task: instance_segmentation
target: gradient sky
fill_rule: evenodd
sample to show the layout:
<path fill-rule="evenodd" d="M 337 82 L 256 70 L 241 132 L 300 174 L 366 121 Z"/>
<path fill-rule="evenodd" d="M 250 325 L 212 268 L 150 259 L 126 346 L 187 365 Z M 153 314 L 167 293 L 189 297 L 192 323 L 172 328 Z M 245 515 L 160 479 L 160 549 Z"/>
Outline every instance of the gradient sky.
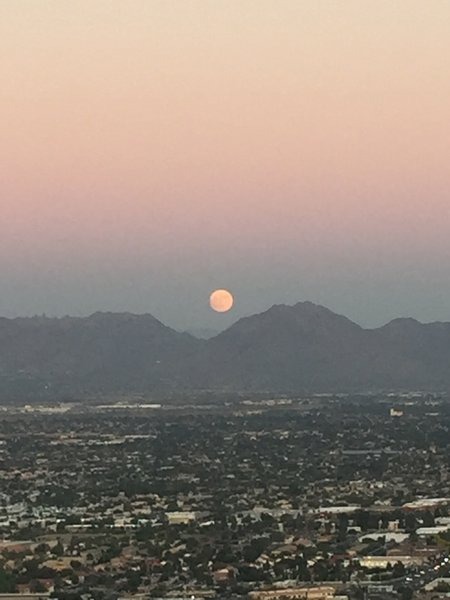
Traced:
<path fill-rule="evenodd" d="M 175 328 L 202 327 L 222 328 L 241 316 L 265 309 L 272 304 L 310 299 L 343 313 L 364 325 L 376 325 L 402 314 L 425 320 L 450 319 L 450 0 L 0 0 L 0 269 L 1 277 L 0 314 L 7 316 L 44 313 L 84 315 L 99 310 L 150 312 Z M 210 291 L 225 286 L 235 293 L 235 308 L 227 315 L 214 314 L 207 305 Z"/>

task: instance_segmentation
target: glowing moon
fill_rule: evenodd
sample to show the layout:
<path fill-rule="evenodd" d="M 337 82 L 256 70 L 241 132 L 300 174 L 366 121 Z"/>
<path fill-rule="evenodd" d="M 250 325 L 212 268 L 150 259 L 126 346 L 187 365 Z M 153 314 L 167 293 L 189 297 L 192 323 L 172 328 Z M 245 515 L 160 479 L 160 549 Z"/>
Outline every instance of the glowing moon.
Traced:
<path fill-rule="evenodd" d="M 221 313 L 229 311 L 232 308 L 234 301 L 232 294 L 228 290 L 222 289 L 218 289 L 213 292 L 210 296 L 210 305 L 213 310 Z"/>

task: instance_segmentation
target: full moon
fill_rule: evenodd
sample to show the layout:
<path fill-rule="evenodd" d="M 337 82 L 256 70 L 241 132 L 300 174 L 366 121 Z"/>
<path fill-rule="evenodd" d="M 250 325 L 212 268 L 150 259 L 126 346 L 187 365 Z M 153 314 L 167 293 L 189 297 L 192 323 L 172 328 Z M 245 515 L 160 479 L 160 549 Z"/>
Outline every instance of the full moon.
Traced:
<path fill-rule="evenodd" d="M 222 289 L 218 289 L 213 292 L 210 296 L 210 305 L 213 310 L 221 313 L 229 311 L 232 308 L 234 300 L 232 294 L 228 290 Z"/>

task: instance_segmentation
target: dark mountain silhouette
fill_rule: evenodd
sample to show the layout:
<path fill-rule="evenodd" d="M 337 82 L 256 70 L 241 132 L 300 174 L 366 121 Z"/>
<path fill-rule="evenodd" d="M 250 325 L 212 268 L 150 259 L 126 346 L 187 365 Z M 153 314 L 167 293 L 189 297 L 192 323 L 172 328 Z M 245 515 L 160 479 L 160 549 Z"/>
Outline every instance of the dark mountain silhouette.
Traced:
<path fill-rule="evenodd" d="M 290 306 L 274 306 L 264 313 L 242 319 L 227 330 L 210 340 L 199 369 L 198 377 L 203 371 L 211 374 L 210 385 L 251 389 L 322 391 L 328 390 L 441 388 L 450 386 L 450 323 L 422 324 L 412 319 L 398 319 L 378 329 L 364 329 L 350 320 L 310 301 Z"/>
<path fill-rule="evenodd" d="M 214 329 L 208 328 L 194 328 L 196 327 L 186 330 L 186 333 L 190 334 L 190 335 L 200 339 L 210 339 L 218 335 L 219 331 Z"/>
<path fill-rule="evenodd" d="M 183 384 L 175 379 L 176 368 L 180 360 L 187 360 L 201 342 L 186 333 L 179 333 L 164 325 L 151 315 L 141 315 L 106 313 L 96 313 L 86 318 L 67 317 L 59 319 L 37 318 L 0 319 L 0 375 L 9 382 L 15 377 L 21 380 L 35 380 L 50 386 L 62 387 L 68 390 L 117 391 L 159 388 Z"/>
<path fill-rule="evenodd" d="M 174 331 L 150 315 L 98 313 L 86 318 L 71 318 L 51 319 L 43 317 L 8 319 L 0 319 L 0 392 L 7 394 L 13 390 L 16 394 L 47 390 L 81 393 L 117 393 L 138 391 L 203 389 L 273 391 L 342 391 L 384 389 L 450 389 L 450 323 L 423 324 L 412 319 L 397 319 L 378 329 L 364 329 L 343 316 L 308 301 L 292 306 L 276 305 L 263 313 L 241 319 L 227 330 L 208 340 L 200 340 L 188 334 Z"/>

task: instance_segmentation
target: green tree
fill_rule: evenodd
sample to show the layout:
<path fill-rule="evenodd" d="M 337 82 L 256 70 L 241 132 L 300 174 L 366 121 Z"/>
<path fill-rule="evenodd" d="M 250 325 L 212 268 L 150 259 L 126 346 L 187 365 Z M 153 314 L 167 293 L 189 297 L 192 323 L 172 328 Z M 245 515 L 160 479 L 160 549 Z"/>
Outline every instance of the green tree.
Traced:
<path fill-rule="evenodd" d="M 15 579 L 13 575 L 7 572 L 2 568 L 0 568 L 0 593 L 11 593 L 15 592 L 16 588 L 15 583 Z"/>

